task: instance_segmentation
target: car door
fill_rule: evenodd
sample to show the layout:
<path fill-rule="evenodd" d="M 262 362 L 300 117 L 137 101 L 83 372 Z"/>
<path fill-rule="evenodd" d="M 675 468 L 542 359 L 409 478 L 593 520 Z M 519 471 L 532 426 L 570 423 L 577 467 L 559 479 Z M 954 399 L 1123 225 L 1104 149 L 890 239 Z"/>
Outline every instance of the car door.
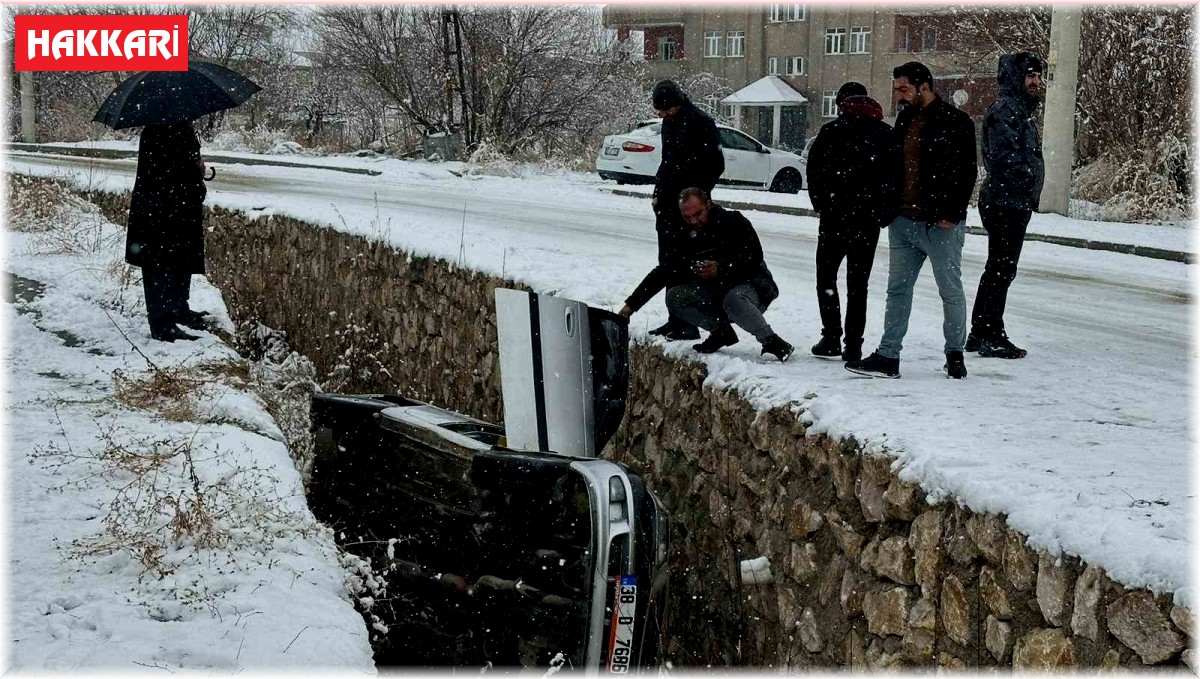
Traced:
<path fill-rule="evenodd" d="M 738 185 L 764 185 L 769 169 L 769 155 L 761 151 L 763 146 L 744 133 L 728 128 L 719 128 L 725 159 L 725 171 L 722 177 L 722 183 Z"/>

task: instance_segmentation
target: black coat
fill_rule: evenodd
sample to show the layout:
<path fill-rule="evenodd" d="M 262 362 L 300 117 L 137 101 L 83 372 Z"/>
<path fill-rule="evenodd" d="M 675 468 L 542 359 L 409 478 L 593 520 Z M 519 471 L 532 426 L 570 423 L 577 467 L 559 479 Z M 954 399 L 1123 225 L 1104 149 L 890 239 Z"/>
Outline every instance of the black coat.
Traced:
<path fill-rule="evenodd" d="M 764 260 L 760 241 L 751 223 L 740 213 L 714 205 L 710 208 L 707 225 L 701 230 L 688 229 L 684 236 L 674 240 L 659 264 L 648 274 L 625 302 L 634 310 L 639 309 L 664 287 L 690 282 L 698 283 L 721 295 L 736 285 L 750 283 L 759 295 L 761 302 L 766 306 L 778 296 L 778 289 Z M 697 261 L 717 261 L 719 274 L 712 280 L 704 280 L 694 273 L 693 266 Z"/>
<path fill-rule="evenodd" d="M 822 126 L 809 151 L 807 166 L 809 196 L 814 209 L 820 214 L 821 231 L 853 232 L 887 226 L 896 215 L 897 205 L 895 167 L 897 150 L 892 128 L 882 120 L 883 108 L 874 100 L 865 96 L 851 96 L 842 101 L 838 118 Z"/>
<path fill-rule="evenodd" d="M 660 207 L 677 203 L 679 192 L 686 188 L 697 187 L 710 193 L 724 170 L 724 158 L 720 145 L 720 137 L 714 120 L 698 109 L 689 101 L 685 101 L 674 118 L 664 119 L 661 128 L 661 161 L 656 176 L 655 196 Z"/>
<path fill-rule="evenodd" d="M 203 203 L 206 193 L 200 162 L 200 144 L 189 122 L 175 125 L 147 125 L 140 138 L 137 172 L 131 199 L 126 247 L 126 261 L 133 266 L 166 268 L 178 273 L 204 273 Z"/>
<path fill-rule="evenodd" d="M 982 155 L 987 174 L 981 189 L 980 204 L 1031 211 L 1037 208 L 1044 180 L 1044 163 L 1040 139 L 1033 118 L 1040 100 L 1024 90 L 1024 73 L 1018 69 L 1014 55 L 1002 55 L 998 69 L 999 98 L 986 111 L 981 135 Z"/>
<path fill-rule="evenodd" d="M 976 144 L 974 124 L 966 113 L 935 96 L 935 100 L 927 107 L 927 119 L 920 131 L 918 168 L 919 182 L 918 206 L 921 210 L 921 219 L 932 223 L 942 220 L 956 223 L 965 220 L 967 208 L 977 177 Z M 904 186 L 904 172 L 903 151 L 906 134 L 919 110 L 916 106 L 909 106 L 898 115 L 894 132 L 899 153 L 896 174 L 900 194 Z"/>

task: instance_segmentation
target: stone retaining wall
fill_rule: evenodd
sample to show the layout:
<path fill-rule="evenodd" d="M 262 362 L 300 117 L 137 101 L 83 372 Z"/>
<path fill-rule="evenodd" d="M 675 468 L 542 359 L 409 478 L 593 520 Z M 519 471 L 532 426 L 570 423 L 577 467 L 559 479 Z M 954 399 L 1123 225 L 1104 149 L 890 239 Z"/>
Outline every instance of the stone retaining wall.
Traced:
<path fill-rule="evenodd" d="M 807 436 L 795 413 L 784 407 L 757 414 L 738 395 L 703 387 L 704 365 L 667 357 L 653 346 L 634 346 L 631 359 L 631 390 L 627 418 L 605 453 L 638 470 L 663 497 L 674 518 L 668 656 L 677 665 L 749 665 L 793 668 L 844 665 L 857 670 L 908 666 L 1053 668 L 1083 666 L 1105 667 L 1192 663 L 1185 646 L 1192 629 L 1190 612 L 1144 590 L 1127 589 L 1110 580 L 1101 568 L 1029 548 L 1023 535 L 1007 527 L 1004 516 L 975 514 L 953 504 L 928 505 L 920 489 L 899 479 L 886 458 L 863 455 L 854 443 Z M 337 376 L 343 391 L 396 391 L 491 421 L 502 420 L 493 301 L 494 288 L 523 286 L 457 268 L 441 260 L 412 257 L 381 244 L 285 218 L 253 219 L 220 209 L 209 210 L 209 279 L 221 289 L 235 321 L 256 320 L 287 333 L 293 347 L 310 357 L 325 376 Z M 767 555 L 775 577 L 771 584 L 742 585 L 739 561 Z M 123 223 L 128 196 L 93 195 L 117 223 Z"/>

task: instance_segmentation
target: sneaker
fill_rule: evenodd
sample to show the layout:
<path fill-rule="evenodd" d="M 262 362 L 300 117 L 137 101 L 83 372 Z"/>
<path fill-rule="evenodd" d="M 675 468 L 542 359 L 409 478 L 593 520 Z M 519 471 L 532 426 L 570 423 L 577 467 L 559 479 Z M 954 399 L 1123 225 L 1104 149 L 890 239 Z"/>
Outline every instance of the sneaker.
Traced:
<path fill-rule="evenodd" d="M 776 334 L 773 334 L 762 342 L 762 349 L 759 355 L 768 354 L 772 354 L 781 362 L 786 362 L 793 352 L 795 348 Z"/>
<path fill-rule="evenodd" d="M 684 321 L 672 317 L 663 325 L 649 331 L 649 334 L 653 336 L 661 336 L 668 341 L 689 340 L 695 340 L 700 338 L 700 333 L 698 328 Z"/>
<path fill-rule="evenodd" d="M 962 379 L 966 377 L 967 373 L 962 352 L 948 352 L 946 355 L 946 362 L 943 367 L 947 374 L 948 378 L 958 379 Z"/>
<path fill-rule="evenodd" d="M 839 357 L 842 353 L 842 347 L 839 338 L 833 337 L 823 336 L 819 342 L 811 347 L 811 353 L 816 356 L 825 357 Z"/>
<path fill-rule="evenodd" d="M 973 333 L 968 333 L 964 347 L 964 352 L 979 352 L 981 344 L 981 339 Z"/>
<path fill-rule="evenodd" d="M 156 340 L 167 342 L 173 342 L 176 340 L 195 340 L 200 339 L 196 336 L 185 332 L 174 325 L 172 325 L 167 328 L 158 330 L 151 330 L 151 337 Z"/>
<path fill-rule="evenodd" d="M 855 343 L 847 342 L 841 354 L 841 357 L 844 362 L 860 361 L 862 357 L 861 348 L 861 342 Z"/>
<path fill-rule="evenodd" d="M 693 349 L 700 353 L 708 354 L 713 353 L 724 347 L 738 343 L 737 335 L 732 326 L 726 323 L 719 326 L 710 333 L 707 339 L 700 343 L 693 345 Z"/>
<path fill-rule="evenodd" d="M 1006 359 L 1020 359 L 1026 357 L 1027 351 L 1016 346 L 1004 335 L 998 338 L 982 340 L 978 349 L 980 357 L 994 357 Z"/>
<path fill-rule="evenodd" d="M 887 358 L 874 351 L 868 358 L 863 360 L 847 362 L 845 368 L 854 373 L 871 377 L 890 378 L 899 378 L 899 358 Z"/>

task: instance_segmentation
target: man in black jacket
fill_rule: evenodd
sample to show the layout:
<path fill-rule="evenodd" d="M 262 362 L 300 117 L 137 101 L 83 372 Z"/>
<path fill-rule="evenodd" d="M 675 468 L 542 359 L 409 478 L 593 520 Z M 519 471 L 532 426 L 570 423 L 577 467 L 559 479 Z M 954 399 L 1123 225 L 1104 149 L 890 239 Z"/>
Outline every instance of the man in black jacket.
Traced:
<path fill-rule="evenodd" d="M 719 134 L 713 119 L 694 106 L 677 84 L 670 80 L 663 80 L 655 86 L 652 96 L 653 106 L 663 120 L 661 130 L 661 159 L 652 200 L 652 207 L 655 213 L 660 263 L 668 259 L 688 230 L 679 213 L 678 201 L 681 190 L 690 187 L 698 187 L 709 195 L 724 169 L 724 157 L 721 150 Z M 651 335 L 661 335 L 670 340 L 700 338 L 694 326 L 672 315 L 666 324 L 651 331 Z"/>
<path fill-rule="evenodd" d="M 1001 56 L 997 74 L 999 97 L 986 112 L 982 132 L 982 157 L 988 173 L 980 192 L 979 208 L 983 226 L 988 234 L 988 259 L 979 284 L 972 313 L 972 328 L 965 346 L 965 351 L 978 351 L 980 356 L 1016 359 L 1025 357 L 1027 352 L 1013 344 L 1007 337 L 1003 319 L 1008 289 L 1015 277 L 1024 238 L 1033 210 L 1037 207 L 1044 180 L 1044 165 L 1040 140 L 1033 118 L 1040 100 L 1044 62 L 1034 54 L 1023 52 Z"/>
<path fill-rule="evenodd" d="M 193 340 L 198 338 L 181 330 L 177 323 L 196 329 L 205 329 L 203 315 L 188 308 L 191 275 L 205 273 L 203 218 L 203 201 L 206 195 L 204 180 L 205 165 L 201 158 L 199 141 L 190 122 L 169 125 L 146 125 L 140 137 L 137 169 L 127 222 L 126 263 L 141 268 L 147 313 L 151 337 L 159 341 Z"/>
<path fill-rule="evenodd" d="M 822 325 L 822 340 L 810 349 L 814 355 L 832 357 L 840 355 L 843 361 L 860 361 L 867 305 L 868 283 L 881 228 L 888 226 L 896 212 L 894 165 L 895 144 L 892 128 L 883 121 L 882 107 L 867 95 L 866 87 L 856 82 L 847 82 L 837 92 L 838 118 L 822 127 L 809 151 L 807 169 L 810 200 L 820 217 L 816 264 L 817 293 Z M 847 264 L 847 304 L 845 324 L 845 347 L 843 351 L 841 315 L 836 276 L 844 258 Z"/>
<path fill-rule="evenodd" d="M 962 355 L 966 331 L 966 307 L 961 278 L 961 254 L 964 241 L 966 211 L 976 179 L 975 127 L 967 114 L 942 100 L 932 89 L 933 77 L 926 65 L 911 61 L 893 69 L 893 92 L 902 110 L 897 117 L 894 136 L 900 151 L 894 173 L 899 187 L 899 214 L 889 226 L 889 276 L 883 337 L 875 353 L 863 360 L 845 363 L 849 371 L 874 377 L 899 377 L 899 357 L 911 312 L 914 285 L 925 260 L 929 258 L 943 305 L 945 369 L 949 378 L 962 379 L 967 373 Z"/>
<path fill-rule="evenodd" d="M 669 286 L 667 293 L 667 305 L 672 314 L 709 331 L 709 338 L 693 347 L 699 353 L 712 353 L 739 340 L 730 320 L 756 337 L 762 344 L 762 354 L 770 354 L 785 362 L 794 348 L 777 335 L 763 317 L 763 312 L 778 295 L 778 288 L 763 259 L 761 244 L 750 222 L 738 212 L 726 210 L 713 204 L 704 190 L 691 186 L 681 192 L 679 206 L 682 216 L 690 228 L 685 238 L 667 260 L 652 270 L 628 299 L 619 314 L 629 317 L 665 286 Z"/>

